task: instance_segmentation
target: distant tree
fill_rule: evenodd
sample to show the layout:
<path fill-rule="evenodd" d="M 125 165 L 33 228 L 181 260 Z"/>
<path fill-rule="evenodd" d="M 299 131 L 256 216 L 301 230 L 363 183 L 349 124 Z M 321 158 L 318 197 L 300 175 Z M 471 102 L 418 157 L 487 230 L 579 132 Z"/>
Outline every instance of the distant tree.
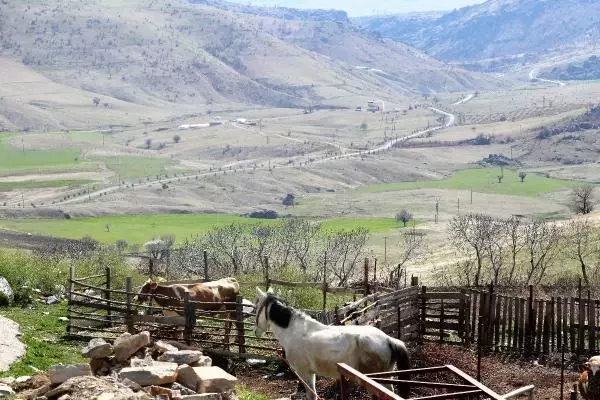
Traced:
<path fill-rule="evenodd" d="M 173 142 L 175 143 L 179 143 L 181 141 L 181 137 L 178 135 L 174 135 L 173 138 Z"/>
<path fill-rule="evenodd" d="M 98 97 L 94 97 L 92 100 L 95 106 L 98 106 L 100 104 L 100 100 L 102 100 Z"/>
<path fill-rule="evenodd" d="M 527 175 L 528 174 L 522 171 L 520 172 L 519 173 L 519 178 L 520 178 L 522 183 L 523 183 Z"/>
<path fill-rule="evenodd" d="M 594 197 L 593 193 L 594 189 L 592 185 L 585 185 L 573 189 L 571 202 L 571 206 L 572 210 L 578 214 L 588 214 L 592 212 L 594 207 L 593 203 L 594 201 Z"/>
<path fill-rule="evenodd" d="M 363 130 L 367 130 L 368 128 L 368 127 L 367 123 L 363 121 L 360 126 L 360 129 Z"/>
<path fill-rule="evenodd" d="M 128 246 L 128 242 L 125 240 L 124 240 L 120 239 L 122 240 L 117 240 L 115 243 L 115 245 L 119 253 L 120 254 L 124 252 L 124 251 Z"/>
<path fill-rule="evenodd" d="M 295 204 L 295 196 L 293 195 L 294 194 L 288 193 L 282 201 L 282 204 L 286 206 L 294 206 Z"/>
<path fill-rule="evenodd" d="M 152 144 L 152 140 L 153 139 L 149 138 L 145 140 L 145 144 L 147 149 L 150 149 Z"/>
<path fill-rule="evenodd" d="M 397 213 L 396 216 L 396 221 L 398 222 L 402 222 L 404 226 L 405 228 L 407 224 L 413 217 L 412 214 L 410 212 L 404 209 Z"/>

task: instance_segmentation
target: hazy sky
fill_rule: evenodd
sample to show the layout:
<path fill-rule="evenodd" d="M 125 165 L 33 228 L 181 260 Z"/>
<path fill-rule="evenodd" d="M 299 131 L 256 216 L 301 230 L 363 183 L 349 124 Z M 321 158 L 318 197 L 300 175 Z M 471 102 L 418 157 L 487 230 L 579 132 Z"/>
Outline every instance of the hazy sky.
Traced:
<path fill-rule="evenodd" d="M 310 8 L 341 9 L 347 11 L 350 16 L 357 16 L 388 13 L 397 13 L 419 11 L 442 10 L 451 10 L 469 5 L 483 2 L 485 0 L 249 0 L 236 0 L 234 1 L 246 4 L 275 6 L 275 5 L 298 8 Z"/>

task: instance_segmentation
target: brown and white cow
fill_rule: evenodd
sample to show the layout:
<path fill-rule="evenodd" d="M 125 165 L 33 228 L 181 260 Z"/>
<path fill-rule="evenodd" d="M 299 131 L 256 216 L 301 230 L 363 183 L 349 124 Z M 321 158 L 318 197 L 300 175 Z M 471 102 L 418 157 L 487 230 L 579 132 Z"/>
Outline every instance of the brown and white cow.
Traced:
<path fill-rule="evenodd" d="M 600 400 L 600 355 L 589 358 L 591 359 L 579 367 L 580 375 L 578 387 L 582 397 L 587 400 Z"/>
<path fill-rule="evenodd" d="M 178 283 L 172 284 L 160 283 L 155 280 L 148 280 L 142 287 L 137 296 L 137 301 L 140 303 L 154 301 L 162 307 L 166 307 L 183 308 L 185 292 L 189 291 L 189 301 L 201 303 L 196 305 L 196 309 L 206 311 L 228 311 L 224 314 L 225 322 L 224 348 L 228 349 L 232 320 L 235 320 L 236 304 L 222 304 L 236 302 L 236 297 L 239 293 L 240 288 L 239 284 L 235 278 L 224 278 L 216 281 L 200 283 Z"/>

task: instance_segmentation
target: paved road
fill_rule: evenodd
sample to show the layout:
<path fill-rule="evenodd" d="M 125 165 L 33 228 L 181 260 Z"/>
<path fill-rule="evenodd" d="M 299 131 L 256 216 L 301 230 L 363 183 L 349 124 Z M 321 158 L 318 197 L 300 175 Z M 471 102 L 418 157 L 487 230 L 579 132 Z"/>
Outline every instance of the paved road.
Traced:
<path fill-rule="evenodd" d="M 383 144 L 367 150 L 344 153 L 340 155 L 314 160 L 311 164 L 321 163 L 333 160 L 355 157 L 377 153 L 383 151 L 388 150 L 398 143 L 415 138 L 450 127 L 455 123 L 455 115 L 434 107 L 429 107 L 430 110 L 438 114 L 444 115 L 447 119 L 443 125 L 430 128 L 406 136 L 393 139 Z M 53 207 L 83 201 L 87 199 L 110 193 L 117 191 L 124 186 L 114 185 L 81 196 L 73 197 L 67 200 L 61 201 L 56 201 Z M 186 175 L 185 178 L 194 179 L 214 175 L 215 171 L 190 175 Z M 160 180 L 155 180 L 139 184 L 135 184 L 135 187 L 147 187 L 165 181 L 165 179 Z M 268 167 L 262 168 L 251 166 L 244 167 L 236 168 L 236 171 L 250 171 L 264 169 Z M 275 165 L 277 169 L 286 168 L 295 168 L 295 165 Z M 237 128 L 247 130 L 251 129 L 244 127 L 237 124 L 232 124 Z"/>
<path fill-rule="evenodd" d="M 7 371 L 10 367 L 10 365 L 19 359 L 25 354 L 26 346 L 19 340 L 20 332 L 20 328 L 18 324 L 11 320 L 4 317 L 0 316 L 0 372 Z"/>
<path fill-rule="evenodd" d="M 464 104 L 468 102 L 473 99 L 475 95 L 473 94 L 469 94 L 469 95 L 455 103 L 452 105 L 459 105 Z"/>
<path fill-rule="evenodd" d="M 558 85 L 562 87 L 566 85 L 564 82 L 554 80 L 550 80 L 537 77 L 540 71 L 539 68 L 533 68 L 529 73 L 529 79 L 532 81 L 538 81 L 545 82 Z"/>

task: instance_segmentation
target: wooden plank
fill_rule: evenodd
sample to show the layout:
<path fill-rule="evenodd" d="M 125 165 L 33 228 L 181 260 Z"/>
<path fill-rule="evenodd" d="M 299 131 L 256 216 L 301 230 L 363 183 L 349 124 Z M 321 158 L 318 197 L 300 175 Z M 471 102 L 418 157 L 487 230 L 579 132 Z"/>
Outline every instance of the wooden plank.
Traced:
<path fill-rule="evenodd" d="M 500 351 L 499 345 L 500 341 L 500 333 L 501 315 L 502 317 L 501 310 L 502 296 L 497 296 L 496 301 L 495 319 L 494 324 L 495 328 L 494 329 L 494 346 L 496 351 Z"/>
<path fill-rule="evenodd" d="M 519 349 L 520 351 L 524 351 L 525 345 L 525 339 L 526 319 L 527 315 L 526 310 L 526 303 L 524 298 L 520 298 L 522 299 L 519 299 L 520 315 L 520 325 L 518 343 L 519 341 Z"/>
<path fill-rule="evenodd" d="M 555 344 L 555 337 L 556 339 L 555 330 L 556 326 L 555 322 L 556 320 L 555 307 L 556 307 L 555 303 L 555 299 L 553 296 L 551 300 L 550 321 L 550 336 L 551 350 L 553 353 L 556 349 Z"/>
<path fill-rule="evenodd" d="M 550 354 L 550 333 L 551 323 L 550 319 L 551 311 L 553 303 L 552 301 L 545 301 L 544 313 L 543 320 L 542 345 L 542 350 L 543 354 Z"/>
<path fill-rule="evenodd" d="M 442 323 L 439 321 L 431 321 L 429 320 L 425 322 L 425 327 L 428 329 L 434 329 L 438 331 L 436 335 L 440 335 L 440 330 L 443 329 L 447 331 L 454 331 L 458 332 L 459 324 L 458 322 L 450 322 L 444 321 L 446 322 Z"/>
<path fill-rule="evenodd" d="M 537 304 L 536 316 L 537 320 L 537 324 L 535 334 L 535 350 L 537 354 L 540 354 L 542 349 L 544 318 L 544 301 L 538 299 Z"/>
<path fill-rule="evenodd" d="M 470 329 L 471 337 L 471 342 L 475 342 L 476 335 L 477 329 L 478 311 L 479 297 L 479 293 L 475 291 L 472 291 L 471 294 L 472 298 L 471 303 L 472 303 L 471 324 L 471 331 Z"/>
<path fill-rule="evenodd" d="M 577 349 L 577 354 L 579 355 L 584 354 L 585 350 L 585 334 L 586 312 L 586 304 L 580 300 L 578 310 L 578 320 L 579 325 L 577 331 L 578 342 Z"/>
<path fill-rule="evenodd" d="M 566 352 L 567 349 L 568 351 L 568 346 L 569 342 L 568 341 L 569 337 L 568 332 L 569 334 L 568 321 L 568 298 L 564 299 L 563 300 L 562 330 L 563 334 L 563 341 L 562 345 L 564 346 Z"/>
<path fill-rule="evenodd" d="M 133 315 L 132 318 L 133 323 L 137 324 L 140 323 L 154 323 L 163 325 L 178 326 L 185 326 L 185 316 L 164 316 L 142 315 Z"/>
<path fill-rule="evenodd" d="M 415 368 L 407 370 L 399 370 L 383 372 L 371 373 L 367 375 L 370 377 L 378 377 L 401 376 L 407 375 L 411 376 L 412 374 L 431 373 L 445 371 L 448 369 L 446 365 L 440 366 L 419 368 Z"/>
<path fill-rule="evenodd" d="M 459 301 L 464 298 L 463 294 L 459 292 L 429 292 L 425 295 L 427 300 L 455 300 Z"/>
<path fill-rule="evenodd" d="M 477 395 L 481 395 L 484 391 L 480 389 L 474 389 L 474 390 L 454 392 L 449 393 L 432 395 L 428 396 L 420 397 L 413 398 L 412 400 L 441 400 L 459 398 L 466 398 L 477 397 Z"/>
<path fill-rule="evenodd" d="M 515 349 L 519 349 L 519 336 L 521 323 L 520 318 L 521 320 L 520 313 L 520 299 L 516 298 L 514 300 L 514 329 L 512 332 L 513 339 L 512 344 L 512 348 Z"/>
<path fill-rule="evenodd" d="M 489 397 L 495 400 L 504 400 L 503 397 L 494 392 L 490 389 L 483 385 L 474 378 L 473 378 L 454 366 L 452 365 L 446 365 L 446 367 L 464 380 L 480 389 Z"/>
<path fill-rule="evenodd" d="M 576 353 L 576 331 L 574 327 L 575 321 L 575 303 L 574 298 L 570 298 L 569 309 L 569 317 L 570 327 L 569 331 L 571 350 L 572 353 Z"/>
<path fill-rule="evenodd" d="M 588 327 L 589 349 L 589 354 L 593 355 L 596 354 L 596 329 L 597 331 L 596 322 L 596 302 L 591 300 L 588 304 Z"/>
<path fill-rule="evenodd" d="M 371 393 L 376 395 L 378 399 L 383 400 L 404 400 L 404 399 L 389 389 L 374 381 L 374 380 L 351 367 L 342 363 L 337 364 L 338 371 L 342 377 L 344 377 L 356 383 L 365 388 Z"/>
<path fill-rule="evenodd" d="M 562 299 L 559 295 L 556 300 L 556 336 L 557 350 L 561 350 L 563 343 L 562 329 L 563 327 L 563 308 Z"/>
<path fill-rule="evenodd" d="M 114 316 L 115 311 L 117 313 L 127 314 L 127 309 L 123 308 L 117 308 L 114 306 L 107 306 L 106 304 L 94 303 L 90 303 L 83 301 L 76 300 L 72 300 L 70 303 L 71 306 L 75 306 L 84 307 L 100 310 L 104 310 L 106 311 L 110 308 L 112 311 Z"/>
<path fill-rule="evenodd" d="M 507 319 L 509 301 L 510 302 L 511 298 L 507 297 L 503 297 L 502 313 L 501 322 L 501 340 L 500 344 L 502 349 L 506 348 L 506 330 L 508 322 Z"/>
<path fill-rule="evenodd" d="M 463 384 L 445 383 L 441 382 L 427 382 L 421 381 L 407 380 L 384 378 L 380 378 L 374 377 L 373 380 L 379 383 L 386 384 L 409 384 L 410 386 L 423 387 L 435 388 L 446 389 L 475 389 L 475 386 L 471 385 Z M 367 376 L 371 376 L 368 373 Z"/>

